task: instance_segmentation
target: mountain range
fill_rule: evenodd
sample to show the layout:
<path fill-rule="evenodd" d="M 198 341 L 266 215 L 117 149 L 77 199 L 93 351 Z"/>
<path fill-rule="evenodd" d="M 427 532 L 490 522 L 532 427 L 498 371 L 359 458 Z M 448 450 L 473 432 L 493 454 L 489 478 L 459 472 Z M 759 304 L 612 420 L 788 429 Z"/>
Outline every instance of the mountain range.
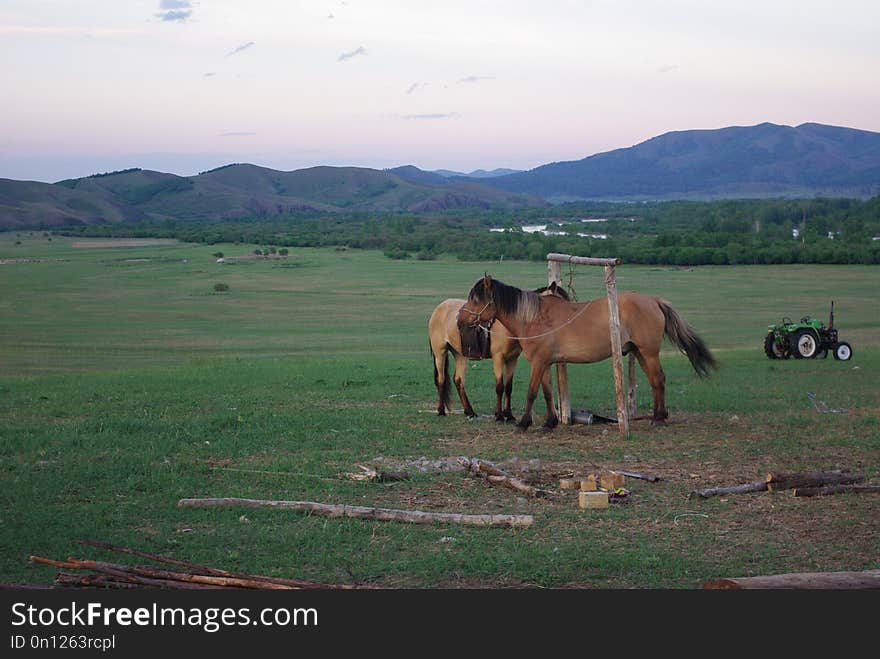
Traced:
<path fill-rule="evenodd" d="M 865 198 L 880 195 L 880 133 L 812 123 L 792 127 L 765 123 L 754 126 L 669 132 L 636 145 L 590 156 L 576 161 L 550 163 L 528 171 L 477 170 L 466 175 L 448 170 L 426 171 L 410 165 L 384 170 L 350 167 L 315 167 L 285 172 L 247 164 L 232 164 L 188 177 L 137 168 L 51 183 L 0 179 L 0 229 L 171 219 L 183 221 L 252 219 L 302 212 L 428 212 L 469 208 L 514 211 L 569 200 L 639 200 L 833 196 Z"/>
<path fill-rule="evenodd" d="M 807 123 L 794 127 L 764 123 L 755 126 L 669 132 L 633 146 L 594 155 L 580 160 L 547 164 L 528 171 L 491 179 L 491 184 L 506 190 L 533 194 L 555 202 L 580 199 L 601 200 L 639 200 L 833 196 L 866 198 L 880 194 L 880 133 L 812 123 Z"/>
<path fill-rule="evenodd" d="M 394 211 L 425 212 L 468 208 L 513 210 L 547 205 L 541 198 L 506 191 L 469 179 L 451 179 L 412 168 L 399 175 L 393 172 L 351 167 L 318 167 L 284 172 L 248 164 L 233 164 L 188 177 L 136 168 L 53 183 L 0 179 L 0 229 L 143 221 L 149 219 L 191 221 L 203 219 L 226 220 L 261 218 L 304 212 L 371 212 Z M 425 175 L 426 182 L 419 182 L 418 171 Z"/>

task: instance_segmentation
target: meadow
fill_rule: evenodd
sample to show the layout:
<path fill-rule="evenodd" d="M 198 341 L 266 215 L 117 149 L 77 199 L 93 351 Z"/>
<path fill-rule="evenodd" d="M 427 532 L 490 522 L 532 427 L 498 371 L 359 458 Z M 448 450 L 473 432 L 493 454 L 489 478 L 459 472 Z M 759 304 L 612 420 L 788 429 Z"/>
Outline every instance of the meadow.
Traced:
<path fill-rule="evenodd" d="M 251 255 L 255 245 L 195 245 L 172 241 L 83 239 L 22 232 L 0 235 L 0 582 L 52 583 L 54 570 L 29 563 L 27 556 L 120 558 L 80 546 L 77 539 L 101 540 L 230 570 L 331 582 L 357 582 L 392 588 L 479 587 L 696 588 L 712 577 L 880 568 L 880 518 L 877 494 L 796 498 L 784 491 L 689 500 L 691 489 L 761 480 L 766 472 L 850 469 L 880 484 L 880 267 L 852 265 L 704 266 L 694 268 L 621 266 L 618 287 L 665 297 L 695 327 L 719 359 L 720 369 L 703 381 L 667 342 L 663 355 L 671 422 L 662 428 L 635 421 L 629 438 L 621 439 L 613 425 L 581 425 L 521 434 L 488 418 L 438 417 L 426 325 L 434 305 L 448 297 L 462 297 L 484 272 L 525 289 L 546 284 L 545 263 L 389 260 L 376 251 L 294 248 L 286 259 L 215 261 L 214 251 L 230 257 Z M 412 480 L 389 484 L 350 481 L 338 476 L 362 464 L 396 464 L 419 458 L 441 462 L 462 454 L 529 469 L 551 487 L 561 474 L 617 468 L 662 475 L 661 483 L 627 480 L 630 498 L 603 511 L 580 511 L 573 495 L 529 500 L 460 472 L 415 471 Z M 177 500 L 197 496 L 303 500 L 451 512 L 517 512 L 535 515 L 534 526 L 520 530 L 331 519 L 272 510 L 179 510 Z M 832 298 L 840 336 L 853 346 L 853 360 L 768 360 L 761 347 L 768 324 L 809 314 L 826 320 Z M 614 398 L 610 362 L 568 367 L 573 405 L 610 414 Z M 471 362 L 467 390 L 478 413 L 489 414 L 495 401 L 490 363 Z M 578 268 L 570 279 L 580 300 L 604 295 L 600 270 Z M 514 387 L 514 414 L 522 410 L 528 363 L 521 359 Z M 639 411 L 648 412 L 650 389 L 639 372 Z M 842 412 L 821 414 L 808 395 Z"/>

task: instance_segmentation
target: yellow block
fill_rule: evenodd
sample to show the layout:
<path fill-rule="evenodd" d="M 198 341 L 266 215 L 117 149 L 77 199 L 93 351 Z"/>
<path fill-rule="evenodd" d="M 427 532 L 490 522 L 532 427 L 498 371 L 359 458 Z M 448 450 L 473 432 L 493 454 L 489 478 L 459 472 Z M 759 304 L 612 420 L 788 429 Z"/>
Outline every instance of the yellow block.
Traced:
<path fill-rule="evenodd" d="M 611 491 L 624 487 L 625 482 L 625 478 L 622 474 L 612 473 L 610 472 L 602 476 L 601 481 L 601 487 L 606 490 Z"/>
<path fill-rule="evenodd" d="M 584 509 L 589 508 L 607 508 L 609 505 L 608 493 L 601 491 L 580 491 L 578 499 L 579 507 Z"/>
<path fill-rule="evenodd" d="M 597 479 L 596 475 L 592 474 L 580 480 L 580 491 L 595 491 L 598 489 L 597 484 Z"/>

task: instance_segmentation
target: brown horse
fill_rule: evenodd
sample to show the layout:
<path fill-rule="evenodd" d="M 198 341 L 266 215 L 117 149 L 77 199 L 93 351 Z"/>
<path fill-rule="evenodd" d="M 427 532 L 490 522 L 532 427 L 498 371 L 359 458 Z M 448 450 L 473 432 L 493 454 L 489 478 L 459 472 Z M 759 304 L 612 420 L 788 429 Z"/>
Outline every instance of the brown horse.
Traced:
<path fill-rule="evenodd" d="M 604 298 L 583 303 L 575 303 L 555 297 L 543 297 L 505 284 L 487 275 L 476 282 L 459 314 L 458 322 L 460 327 L 495 321 L 491 330 L 494 336 L 498 322 L 503 323 L 509 336 L 518 340 L 531 368 L 530 378 L 525 410 L 518 424 L 520 430 L 526 430 L 532 424 L 532 409 L 537 393 L 538 384 L 548 379 L 550 363 L 590 363 L 604 360 L 611 355 L 608 303 Z M 664 334 L 687 356 L 698 375 L 707 376 L 709 367 L 716 368 L 716 361 L 703 341 L 667 301 L 634 292 L 625 292 L 618 295 L 622 354 L 634 353 L 653 390 L 653 423 L 663 423 L 668 416 L 665 401 L 665 377 L 659 358 L 660 348 Z M 551 429 L 559 423 L 550 394 L 544 428 Z"/>
<path fill-rule="evenodd" d="M 488 342 L 481 354 L 475 354 L 462 344 L 462 334 L 457 324 L 458 313 L 467 300 L 461 299 L 447 299 L 440 303 L 432 313 L 428 323 L 429 341 L 434 364 L 434 378 L 439 398 L 437 413 L 443 417 L 451 408 L 447 353 L 452 352 L 455 363 L 453 380 L 466 415 L 472 418 L 476 415 L 465 391 L 464 384 L 469 357 L 475 359 L 492 358 L 496 396 L 495 421 L 515 421 L 511 408 L 511 398 L 514 372 L 521 349 L 520 345 L 500 322 L 493 325 L 490 335 L 487 326 L 474 326 L 475 331 L 483 334 L 483 339 Z M 567 300 L 569 294 L 555 284 L 549 287 L 537 289 L 533 293 L 540 295 L 555 295 Z M 545 399 L 552 401 L 549 377 L 543 383 Z"/>

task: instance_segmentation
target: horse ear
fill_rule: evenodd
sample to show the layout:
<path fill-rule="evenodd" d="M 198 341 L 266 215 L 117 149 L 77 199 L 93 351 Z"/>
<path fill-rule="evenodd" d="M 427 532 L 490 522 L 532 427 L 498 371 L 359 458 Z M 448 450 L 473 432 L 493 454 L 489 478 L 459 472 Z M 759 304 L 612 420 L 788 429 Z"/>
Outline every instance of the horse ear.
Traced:
<path fill-rule="evenodd" d="M 554 279 L 554 281 L 552 281 L 549 287 L 550 292 L 556 295 L 557 291 L 557 283 Z"/>
<path fill-rule="evenodd" d="M 487 274 L 489 273 L 485 273 L 484 276 L 483 282 L 484 288 L 484 290 L 489 291 L 491 290 L 492 286 L 492 278 Z"/>

